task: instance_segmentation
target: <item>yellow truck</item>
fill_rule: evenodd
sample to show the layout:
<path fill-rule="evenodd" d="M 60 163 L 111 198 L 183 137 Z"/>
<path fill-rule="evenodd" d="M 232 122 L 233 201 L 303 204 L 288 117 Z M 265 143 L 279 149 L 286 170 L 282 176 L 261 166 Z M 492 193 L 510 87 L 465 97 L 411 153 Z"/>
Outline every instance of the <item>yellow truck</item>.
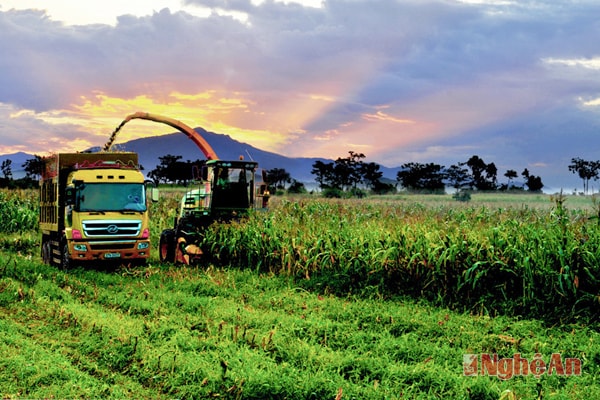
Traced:
<path fill-rule="evenodd" d="M 40 183 L 40 205 L 41 255 L 44 262 L 65 268 L 86 262 L 113 262 L 137 264 L 144 264 L 150 254 L 150 234 L 145 179 L 139 168 L 137 154 L 128 152 L 101 152 L 97 153 L 60 153 L 45 158 Z"/>

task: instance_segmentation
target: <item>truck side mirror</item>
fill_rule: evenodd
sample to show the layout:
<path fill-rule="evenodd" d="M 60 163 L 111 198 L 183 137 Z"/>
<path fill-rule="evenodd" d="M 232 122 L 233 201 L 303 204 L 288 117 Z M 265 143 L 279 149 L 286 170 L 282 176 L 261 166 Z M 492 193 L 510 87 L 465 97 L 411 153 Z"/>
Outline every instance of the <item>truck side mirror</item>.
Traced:
<path fill-rule="evenodd" d="M 74 205 L 75 203 L 75 195 L 76 191 L 74 187 L 67 187 L 65 190 L 65 204 L 68 205 Z"/>
<path fill-rule="evenodd" d="M 159 189 L 154 187 L 155 188 L 151 188 L 150 193 L 152 203 L 153 202 L 158 202 L 159 198 Z"/>
<path fill-rule="evenodd" d="M 150 188 L 150 200 L 153 202 L 157 202 L 159 199 L 159 190 L 156 186 L 155 182 L 151 180 L 145 180 L 144 182 L 146 189 Z"/>

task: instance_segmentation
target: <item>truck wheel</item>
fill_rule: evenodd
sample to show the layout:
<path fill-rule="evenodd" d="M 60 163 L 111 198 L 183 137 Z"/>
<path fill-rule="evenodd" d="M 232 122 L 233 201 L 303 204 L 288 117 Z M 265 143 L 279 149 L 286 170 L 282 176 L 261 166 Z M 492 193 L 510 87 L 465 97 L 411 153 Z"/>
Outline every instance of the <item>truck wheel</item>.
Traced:
<path fill-rule="evenodd" d="M 71 268 L 72 264 L 71 258 L 70 257 L 69 248 L 67 243 L 66 240 L 63 244 L 62 248 L 61 259 L 61 263 L 60 268 L 63 270 L 67 270 Z"/>
<path fill-rule="evenodd" d="M 50 242 L 47 238 L 42 240 L 41 253 L 41 257 L 44 264 L 51 265 L 52 263 L 52 251 Z"/>
<path fill-rule="evenodd" d="M 172 229 L 167 229 L 162 232 L 160 237 L 159 246 L 159 256 L 161 262 L 174 263 L 175 259 L 175 245 L 176 247 L 175 238 L 175 231 Z"/>

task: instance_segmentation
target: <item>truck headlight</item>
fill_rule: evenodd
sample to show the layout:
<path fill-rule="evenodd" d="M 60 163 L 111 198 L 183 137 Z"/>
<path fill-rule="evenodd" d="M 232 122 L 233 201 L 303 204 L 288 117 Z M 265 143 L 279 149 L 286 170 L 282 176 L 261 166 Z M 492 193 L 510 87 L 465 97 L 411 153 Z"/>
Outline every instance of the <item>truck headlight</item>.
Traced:
<path fill-rule="evenodd" d="M 87 246 L 84 244 L 74 244 L 74 249 L 75 251 L 86 252 L 87 250 Z"/>
<path fill-rule="evenodd" d="M 138 242 L 137 249 L 140 250 L 147 249 L 149 246 L 149 242 L 140 242 L 139 244 Z"/>

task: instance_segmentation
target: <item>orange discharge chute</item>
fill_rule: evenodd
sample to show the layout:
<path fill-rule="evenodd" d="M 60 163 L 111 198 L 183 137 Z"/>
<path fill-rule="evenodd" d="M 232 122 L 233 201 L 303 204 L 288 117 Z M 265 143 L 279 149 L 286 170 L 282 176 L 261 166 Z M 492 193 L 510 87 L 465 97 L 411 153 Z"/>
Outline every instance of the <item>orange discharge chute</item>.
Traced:
<path fill-rule="evenodd" d="M 217 160 L 218 157 L 213 149 L 203 137 L 190 127 L 180 121 L 168 117 L 142 112 L 137 112 L 126 117 L 111 135 L 110 139 L 105 145 L 103 149 L 105 151 L 110 151 L 117 134 L 126 123 L 134 119 L 143 119 L 166 124 L 178 130 L 183 133 L 194 142 L 203 153 L 208 160 Z"/>

